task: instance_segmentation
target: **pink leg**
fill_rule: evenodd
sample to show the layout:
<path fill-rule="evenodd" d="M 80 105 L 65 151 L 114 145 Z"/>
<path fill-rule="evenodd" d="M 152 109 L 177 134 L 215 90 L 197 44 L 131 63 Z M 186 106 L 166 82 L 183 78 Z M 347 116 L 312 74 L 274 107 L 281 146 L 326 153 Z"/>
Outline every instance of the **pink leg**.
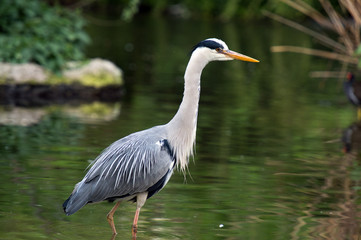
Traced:
<path fill-rule="evenodd" d="M 141 207 L 143 206 L 147 198 L 147 192 L 143 192 L 145 193 L 141 193 L 137 194 L 137 208 L 136 210 L 134 219 L 132 227 L 132 239 L 135 240 L 136 240 L 137 228 L 137 224 Z"/>
<path fill-rule="evenodd" d="M 117 234 L 116 229 L 114 223 L 113 216 L 120 203 L 121 202 L 117 202 L 115 205 L 107 215 L 107 220 L 110 225 L 111 229 L 112 227 L 113 235 L 116 235 Z"/>
<path fill-rule="evenodd" d="M 135 240 L 136 238 L 137 228 L 137 224 L 140 211 L 140 208 L 137 208 L 136 210 L 134 219 L 132 227 L 132 238 Z"/>

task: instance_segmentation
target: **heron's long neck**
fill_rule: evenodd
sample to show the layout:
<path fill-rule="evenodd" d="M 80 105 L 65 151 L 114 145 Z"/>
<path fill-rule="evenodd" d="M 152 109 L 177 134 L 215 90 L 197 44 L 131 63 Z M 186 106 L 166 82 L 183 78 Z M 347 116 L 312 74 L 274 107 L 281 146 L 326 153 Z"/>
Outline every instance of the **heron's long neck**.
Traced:
<path fill-rule="evenodd" d="M 193 149 L 195 141 L 197 124 L 198 106 L 200 94 L 200 79 L 202 71 L 208 62 L 200 56 L 193 54 L 187 66 L 184 77 L 185 81 L 184 92 L 183 99 L 177 112 L 171 121 L 167 124 L 168 130 L 168 138 L 176 156 L 177 160 L 177 165 L 181 170 L 185 170 L 188 163 L 188 159 L 193 153 Z"/>

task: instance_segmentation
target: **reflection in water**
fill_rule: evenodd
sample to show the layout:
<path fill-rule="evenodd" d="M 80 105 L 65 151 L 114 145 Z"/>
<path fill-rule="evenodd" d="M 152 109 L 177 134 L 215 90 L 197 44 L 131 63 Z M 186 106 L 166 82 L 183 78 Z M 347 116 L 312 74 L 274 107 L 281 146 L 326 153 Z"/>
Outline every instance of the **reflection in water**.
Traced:
<path fill-rule="evenodd" d="M 196 148 L 197 155 L 190 167 L 191 176 L 184 177 L 176 173 L 165 189 L 158 194 L 156 200 L 149 199 L 143 209 L 140 221 L 139 239 L 350 239 L 356 239 L 360 232 L 360 204 L 359 195 L 361 175 L 360 161 L 355 154 L 340 154 L 340 143 L 328 141 L 340 137 L 340 131 L 354 119 L 353 106 L 340 104 L 345 98 L 339 86 L 328 84 L 322 89 L 318 89 L 318 83 L 308 77 L 309 70 L 326 68 L 324 62 L 309 56 L 290 54 L 273 54 L 268 50 L 271 45 L 289 44 L 312 47 L 312 38 L 277 24 L 260 22 L 243 24 L 237 21 L 226 25 L 222 23 L 138 18 L 134 23 L 108 27 L 89 26 L 89 30 L 94 40 L 89 55 L 111 59 L 124 69 L 127 93 L 123 101 L 121 114 L 109 112 L 110 120 L 87 123 L 80 119 L 55 111 L 48 115 L 47 108 L 40 109 L 46 113 L 37 124 L 29 126 L 0 126 L 0 239 L 110 239 L 109 228 L 103 215 L 112 205 L 104 204 L 84 208 L 70 218 L 65 217 L 61 208 L 62 201 L 73 188 L 72 183 L 80 181 L 90 160 L 112 142 L 131 133 L 169 120 L 179 105 L 183 88 L 183 74 L 189 46 L 201 39 L 212 36 L 225 39 L 234 49 L 262 59 L 256 70 L 252 65 L 232 63 L 220 63 L 222 68 L 210 63 L 205 72 L 200 103 Z M 116 239 L 131 239 L 129 225 L 123 223 L 133 221 L 134 204 L 123 204 L 115 220 L 119 234 Z M 124 47 L 131 42 L 134 51 L 128 52 Z"/>
<path fill-rule="evenodd" d="M 94 123 L 113 120 L 119 116 L 120 112 L 120 103 L 109 103 L 93 102 L 93 103 L 77 105 L 61 105 L 39 108 L 9 107 L 0 109 L 0 125 L 28 126 L 30 126 L 38 123 L 47 115 L 57 112 L 70 117 L 75 118 L 82 122 L 87 123 Z"/>
<path fill-rule="evenodd" d="M 295 227 L 292 233 L 292 239 L 300 239 L 300 235 L 301 229 L 310 226 L 309 231 L 310 236 L 318 237 L 321 236 L 325 239 L 359 239 L 360 233 L 360 219 L 361 215 L 359 211 L 358 196 L 357 189 L 355 189 L 355 183 L 352 178 L 352 173 L 350 169 L 354 163 L 354 158 L 350 155 L 346 155 L 343 157 L 330 159 L 333 169 L 327 172 L 327 176 L 323 179 L 323 183 L 318 189 L 316 188 L 314 192 L 317 196 L 314 197 L 313 201 L 307 203 L 307 207 L 302 216 L 297 219 L 298 223 Z"/>
<path fill-rule="evenodd" d="M 360 153 L 361 149 L 361 122 L 357 122 L 350 125 L 350 126 L 343 131 L 342 139 L 343 145 L 344 143 L 343 150 L 345 153 L 349 153 L 353 152 Z"/>
<path fill-rule="evenodd" d="M 96 102 L 89 104 L 83 104 L 79 106 L 71 106 L 63 107 L 59 110 L 69 116 L 74 117 L 85 123 L 98 123 L 110 121 L 116 119 L 120 115 L 121 107 L 121 103 L 107 103 Z"/>
<path fill-rule="evenodd" d="M 1 109 L 0 112 L 0 124 L 3 125 L 10 125 L 25 126 L 29 126 L 38 123 L 46 114 L 45 110 L 41 108 L 31 109 L 19 107 L 15 107 L 13 108 Z"/>

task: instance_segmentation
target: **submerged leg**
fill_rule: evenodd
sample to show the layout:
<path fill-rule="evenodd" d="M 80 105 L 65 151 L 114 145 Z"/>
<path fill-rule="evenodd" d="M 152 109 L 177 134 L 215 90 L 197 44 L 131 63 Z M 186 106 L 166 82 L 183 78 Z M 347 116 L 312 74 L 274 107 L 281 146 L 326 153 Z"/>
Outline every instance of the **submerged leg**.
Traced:
<path fill-rule="evenodd" d="M 143 206 L 147 198 L 148 193 L 146 191 L 145 193 L 141 193 L 137 195 L 137 208 L 136 210 L 134 219 L 132 229 L 132 239 L 135 240 L 136 238 L 137 228 L 137 224 L 141 207 Z"/>
<path fill-rule="evenodd" d="M 117 202 L 115 205 L 107 215 L 107 220 L 109 224 L 112 229 L 113 233 L 113 235 L 116 235 L 117 234 L 116 229 L 114 223 L 113 216 L 120 203 L 121 202 Z"/>

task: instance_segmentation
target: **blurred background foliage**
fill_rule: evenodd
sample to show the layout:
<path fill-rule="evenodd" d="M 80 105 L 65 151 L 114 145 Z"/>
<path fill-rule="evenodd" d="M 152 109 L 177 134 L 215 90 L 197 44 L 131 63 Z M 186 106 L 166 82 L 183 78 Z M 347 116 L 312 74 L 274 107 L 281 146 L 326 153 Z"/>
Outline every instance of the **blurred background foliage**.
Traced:
<path fill-rule="evenodd" d="M 0 5 L 0 43 L 1 47 L 0 56 L 0 62 L 20 63 L 29 62 L 37 63 L 54 72 L 60 72 L 67 61 L 84 59 L 84 49 L 90 41 L 85 29 L 85 19 L 97 24 L 113 24 L 117 22 L 131 21 L 136 16 L 142 14 L 149 14 L 155 16 L 165 16 L 183 19 L 188 18 L 208 20 L 215 19 L 224 22 L 237 19 L 248 20 L 258 20 L 266 18 L 265 10 L 298 21 L 306 18 L 306 15 L 285 4 L 286 0 L 201 0 L 197 1 L 189 0 L 81 0 L 74 1 L 70 0 L 1 0 Z M 303 3 L 311 6 L 322 13 L 324 10 L 319 0 L 304 0 Z M 341 11 L 338 0 L 327 0 L 337 10 Z"/>
<path fill-rule="evenodd" d="M 292 10 L 288 7 L 280 3 L 280 0 L 200 0 L 196 1 L 190 0 L 96 0 L 81 0 L 77 1 L 69 0 L 46 0 L 50 5 L 59 4 L 74 9 L 80 8 L 89 13 L 105 14 L 109 17 L 119 18 L 120 16 L 127 20 L 136 14 L 150 13 L 156 15 L 169 14 L 177 17 L 188 18 L 217 18 L 221 20 L 226 21 L 236 18 L 249 19 L 259 19 L 265 17 L 262 12 L 264 10 L 274 11 L 275 13 L 294 18 L 297 17 L 303 17 L 303 15 Z M 313 6 L 317 9 L 322 9 L 318 0 L 303 0 L 304 2 Z M 330 2 L 336 4 L 338 0 L 330 0 Z"/>
<path fill-rule="evenodd" d="M 39 64 L 52 71 L 57 72 L 63 67 L 66 61 L 73 60 L 79 60 L 84 58 L 83 50 L 86 44 L 89 43 L 89 38 L 84 29 L 85 23 L 84 19 L 75 11 L 70 11 L 59 6 L 51 7 L 45 3 L 37 0 L 2 0 L 0 4 L 0 44 L 1 48 L 0 55 L 0 62 L 21 63 L 31 62 Z"/>

